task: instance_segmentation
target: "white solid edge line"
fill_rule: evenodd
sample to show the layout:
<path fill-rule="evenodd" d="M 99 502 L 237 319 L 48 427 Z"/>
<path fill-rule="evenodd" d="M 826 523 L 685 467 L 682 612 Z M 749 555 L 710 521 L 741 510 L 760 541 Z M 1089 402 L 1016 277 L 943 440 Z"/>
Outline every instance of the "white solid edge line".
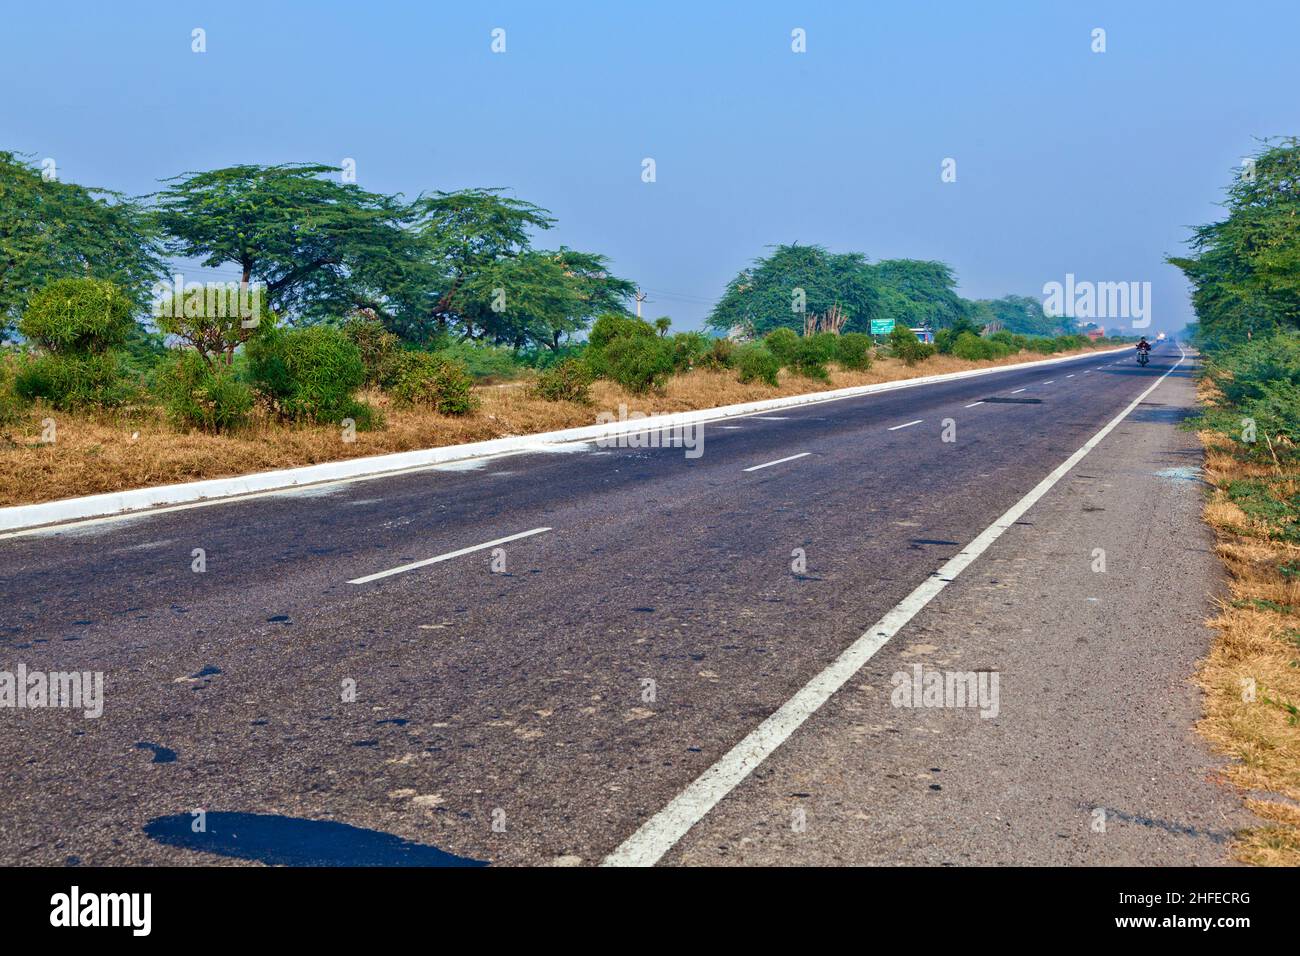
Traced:
<path fill-rule="evenodd" d="M 457 557 L 549 531 L 551 527 L 542 527 L 500 538 L 433 557 L 347 581 L 350 584 L 359 585 Z"/>
<path fill-rule="evenodd" d="M 1180 346 L 1181 357 L 1173 366 L 952 559 L 944 564 L 762 723 L 696 779 L 601 862 L 603 866 L 651 866 L 658 862 L 688 831 L 768 757 L 857 672 L 880 648 L 1009 528 L 1115 428 L 1186 359 L 1186 352 Z"/>
<path fill-rule="evenodd" d="M 750 472 L 758 470 L 782 463 L 808 456 L 812 453 L 805 452 L 793 455 L 743 469 L 744 472 Z"/>
<path fill-rule="evenodd" d="M 629 422 L 616 422 L 405 452 L 399 452 L 217 479 L 150 487 L 22 505 L 0 507 L 0 540 L 143 516 L 244 501 L 300 489 L 370 480 L 434 469 L 442 464 L 548 450 L 558 445 L 588 442 L 602 437 L 655 431 L 690 424 L 701 424 L 759 415 L 769 410 L 805 407 L 904 389 L 1094 358 L 1096 353 L 954 372 L 777 398 L 657 416 Z"/>
<path fill-rule="evenodd" d="M 915 420 L 899 425 L 889 427 L 887 430 L 896 430 L 908 427 L 920 423 L 925 420 Z"/>
<path fill-rule="evenodd" d="M 963 407 L 967 408 L 971 408 L 985 403 L 982 400 L 969 404 Z"/>

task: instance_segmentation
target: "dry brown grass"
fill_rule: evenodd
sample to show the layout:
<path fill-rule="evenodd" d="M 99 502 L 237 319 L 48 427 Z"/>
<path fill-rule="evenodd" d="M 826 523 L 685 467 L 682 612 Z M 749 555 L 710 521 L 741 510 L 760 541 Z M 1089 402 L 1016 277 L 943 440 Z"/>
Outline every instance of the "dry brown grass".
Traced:
<path fill-rule="evenodd" d="M 1300 548 L 1269 536 L 1269 528 L 1229 500 L 1223 487 L 1233 479 L 1269 477 L 1283 494 L 1295 491 L 1294 476 L 1280 475 L 1274 466 L 1240 460 L 1222 436 L 1202 431 L 1201 438 L 1206 447 L 1206 477 L 1214 487 L 1204 515 L 1219 537 L 1217 550 L 1229 573 L 1232 600 L 1224 603 L 1210 625 L 1218 634 L 1208 657 L 1200 663 L 1197 678 L 1205 694 L 1206 713 L 1196 728 L 1217 750 L 1233 759 L 1224 776 L 1247 793 L 1247 806 L 1266 823 L 1239 834 L 1233 852 L 1243 862 L 1259 865 L 1300 866 L 1300 726 L 1291 707 L 1300 703 L 1300 581 L 1278 569 L 1283 565 L 1300 561 Z"/>
<path fill-rule="evenodd" d="M 387 426 L 381 430 L 357 433 L 355 442 L 345 443 L 337 426 L 288 426 L 263 416 L 236 434 L 216 435 L 175 430 L 154 407 L 95 413 L 58 412 L 37 406 L 15 425 L 0 429 L 0 506 L 18 504 L 255 472 L 593 424 L 598 414 L 626 403 L 629 409 L 650 413 L 694 410 L 735 403 L 1040 359 L 1041 354 L 978 362 L 936 355 L 912 369 L 893 359 L 880 359 L 866 372 L 833 370 L 827 384 L 783 372 L 778 387 L 738 382 L 734 373 L 697 370 L 671 379 L 662 394 L 633 396 L 611 382 L 599 381 L 592 387 L 592 406 L 532 398 L 525 382 L 477 387 L 482 406 L 468 417 L 447 417 L 424 409 L 394 407 L 380 393 L 362 396 L 383 409 Z M 41 443 L 42 419 L 55 419 L 58 439 L 52 444 Z"/>

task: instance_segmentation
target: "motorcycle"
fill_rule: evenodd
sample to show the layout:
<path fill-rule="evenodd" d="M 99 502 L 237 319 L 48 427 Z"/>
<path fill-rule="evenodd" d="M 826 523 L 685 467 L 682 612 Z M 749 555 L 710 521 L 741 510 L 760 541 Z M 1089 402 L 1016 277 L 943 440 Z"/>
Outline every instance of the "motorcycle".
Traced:
<path fill-rule="evenodd" d="M 1149 359 L 1149 350 L 1139 349 L 1137 355 L 1137 361 L 1140 366 L 1147 366 Z"/>

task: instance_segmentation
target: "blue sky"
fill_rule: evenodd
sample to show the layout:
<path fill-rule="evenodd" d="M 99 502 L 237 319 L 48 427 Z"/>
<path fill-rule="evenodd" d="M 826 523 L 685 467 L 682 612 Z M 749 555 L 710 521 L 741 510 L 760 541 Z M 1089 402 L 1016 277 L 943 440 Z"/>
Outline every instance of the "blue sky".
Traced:
<path fill-rule="evenodd" d="M 1163 257 L 1182 250 L 1188 226 L 1216 217 L 1221 190 L 1257 137 L 1300 133 L 1297 56 L 1300 5 L 1291 2 L 965 3 L 579 2 L 529 3 L 329 2 L 85 2 L 10 4 L 0 36 L 0 147 L 55 160 L 63 180 L 145 194 L 175 172 L 248 162 L 356 160 L 360 185 L 394 193 L 498 185 L 553 211 L 560 224 L 538 242 L 602 252 L 649 293 L 648 316 L 671 315 L 677 328 L 697 327 L 734 273 L 772 244 L 797 241 L 870 256 L 942 259 L 954 267 L 966 297 L 1031 294 L 1069 272 L 1084 280 L 1153 282 L 1153 328 L 1176 329 L 1191 318 L 1186 285 Z M 941 183 L 940 164 L 948 156 L 957 161 L 957 182 Z M 191 30 L 206 30 L 208 52 L 191 53 Z M 1106 53 L 1089 50 L 1094 27 L 1106 29 Z M 506 53 L 491 53 L 491 30 L 506 30 Z M 790 33 L 804 28 L 808 52 L 792 53 Z M 645 156 L 656 160 L 657 182 L 640 181 Z"/>

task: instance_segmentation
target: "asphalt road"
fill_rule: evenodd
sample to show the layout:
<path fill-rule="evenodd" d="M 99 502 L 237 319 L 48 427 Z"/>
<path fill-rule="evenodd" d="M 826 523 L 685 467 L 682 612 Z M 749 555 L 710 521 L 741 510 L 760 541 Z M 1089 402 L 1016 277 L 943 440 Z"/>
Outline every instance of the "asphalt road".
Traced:
<path fill-rule="evenodd" d="M 703 455 L 689 459 L 680 448 L 601 448 L 589 445 L 78 526 L 0 538 L 0 670 L 103 672 L 104 716 L 0 707 L 0 862 L 28 864 L 400 863 L 597 864 L 1176 362 L 1180 350 L 1164 346 L 1146 368 L 1110 355 L 706 424 Z M 979 811 L 1005 800 L 1005 790 L 968 783 L 963 806 L 945 812 L 930 788 L 895 788 L 884 807 L 863 751 L 939 766 L 920 743 L 847 738 L 837 698 L 666 855 L 665 862 L 980 862 L 989 859 Z M 1147 653 L 1147 697 L 1167 715 L 1168 742 L 1113 717 L 1133 690 L 1122 666 L 1089 673 L 1089 701 L 1112 708 L 1109 724 L 1086 739 L 1125 741 L 1135 759 L 1106 762 L 1091 801 L 1115 805 L 1111 828 L 1154 816 L 1124 781 L 1151 773 L 1150 753 L 1175 754 L 1160 770 L 1193 801 L 1213 798 L 1190 787 L 1212 763 L 1185 734 L 1195 707 L 1184 680 L 1209 639 L 1201 627 L 1214 562 L 1195 523 L 1179 519 L 1192 578 L 1157 566 L 1149 583 L 1183 608 L 1180 636 Z M 940 627 L 951 660 L 966 660 L 989 634 L 1066 628 L 1080 609 L 1063 602 L 1046 614 L 1032 579 L 1023 575 L 992 605 L 971 602 L 962 577 L 871 661 L 870 706 L 890 711 L 888 678 L 922 629 Z M 755 838 L 778 832 L 795 807 L 748 794 L 784 760 L 832 770 L 807 750 L 818 727 L 822 755 L 846 761 L 835 799 L 869 821 L 869 841 L 806 825 L 793 845 Z M 1008 706 L 989 735 L 963 729 L 962 746 L 992 762 L 1008 743 L 1078 738 L 1078 708 Z M 1170 830 L 1168 861 L 1221 858 L 1230 806 L 1207 824 L 1206 846 Z M 359 584 L 357 579 L 544 527 L 550 530 Z M 1106 546 L 1119 566 L 1151 541 L 1117 532 Z M 1135 640 L 1151 630 L 1150 618 L 1119 614 L 1106 623 Z M 1160 388 L 1189 404 L 1186 362 Z M 1142 501 L 1143 488 L 1120 476 L 1106 499 Z M 1029 851 L 994 854 L 999 862 L 1059 862 Z M 1028 525 L 1069 489 L 1065 481 L 1024 517 Z M 945 735 L 958 715 L 915 712 Z M 1126 638 L 1111 635 L 1108 660 L 1127 660 Z M 932 836 L 929 855 L 908 850 L 920 827 Z M 1005 538 L 988 560 L 1016 560 Z M 1155 441 L 1178 442 L 1172 417 Z M 203 549 L 206 571 L 193 571 L 195 549 Z M 1117 430 L 1092 455 L 1121 441 Z"/>

